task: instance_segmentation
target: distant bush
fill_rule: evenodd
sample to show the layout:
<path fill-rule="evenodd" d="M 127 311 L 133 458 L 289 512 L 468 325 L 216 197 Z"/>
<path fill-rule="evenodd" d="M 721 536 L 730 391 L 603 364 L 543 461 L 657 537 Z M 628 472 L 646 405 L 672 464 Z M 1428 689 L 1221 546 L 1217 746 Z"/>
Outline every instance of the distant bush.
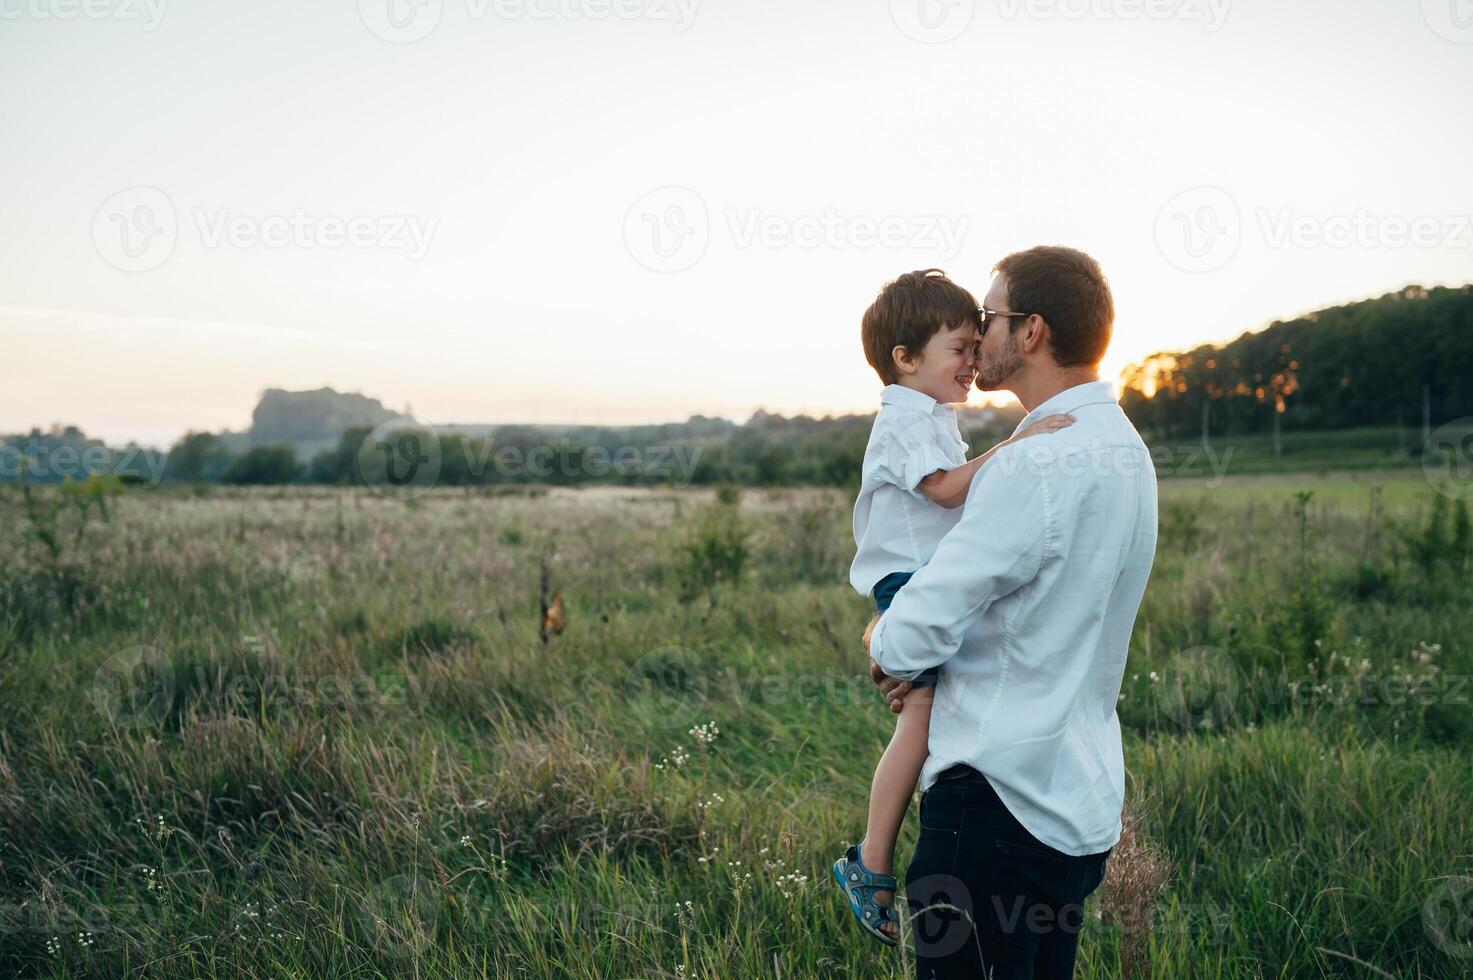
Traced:
<path fill-rule="evenodd" d="M 1269 629 L 1275 645 L 1279 650 L 1295 652 L 1304 662 L 1315 660 L 1322 642 L 1328 638 L 1333 619 L 1333 610 L 1322 588 L 1318 559 L 1315 552 L 1315 532 L 1310 516 L 1309 505 L 1314 495 L 1313 491 L 1301 491 L 1294 494 L 1294 515 L 1297 526 L 1297 548 L 1287 596 L 1271 613 Z"/>
<path fill-rule="evenodd" d="M 299 468 L 294 448 L 287 445 L 269 445 L 252 448 L 234 460 L 224 474 L 223 482 L 234 485 L 279 485 L 292 483 L 298 474 Z"/>
<path fill-rule="evenodd" d="M 1459 500 L 1452 506 L 1445 495 L 1437 494 L 1432 499 L 1431 508 L 1426 521 L 1420 528 L 1413 525 L 1404 526 L 1401 530 L 1402 542 L 1412 560 L 1430 577 L 1442 569 L 1456 572 L 1464 571 L 1473 555 L 1473 527 L 1470 522 L 1466 501 Z"/>
<path fill-rule="evenodd" d="M 846 512 L 842 512 L 826 497 L 817 503 L 784 510 L 777 518 L 777 527 L 770 546 L 766 563 L 776 581 L 797 582 L 817 585 L 842 584 L 852 551 Z"/>
<path fill-rule="evenodd" d="M 182 481 L 219 481 L 231 465 L 231 456 L 223 441 L 216 434 L 192 431 L 181 438 L 168 452 L 165 473 L 168 479 Z"/>
<path fill-rule="evenodd" d="M 723 487 L 717 502 L 699 510 L 693 529 L 681 548 L 682 561 L 679 570 L 679 598 L 686 603 L 703 594 L 714 599 L 714 591 L 720 583 L 734 584 L 739 581 L 749 556 L 749 531 L 739 512 L 739 498 L 735 488 Z"/>

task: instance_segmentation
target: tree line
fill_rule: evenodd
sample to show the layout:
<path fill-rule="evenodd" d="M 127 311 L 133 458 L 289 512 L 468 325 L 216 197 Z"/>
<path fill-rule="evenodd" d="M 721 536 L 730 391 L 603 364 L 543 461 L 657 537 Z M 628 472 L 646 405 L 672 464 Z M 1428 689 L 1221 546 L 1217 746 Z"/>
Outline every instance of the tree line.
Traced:
<path fill-rule="evenodd" d="M 1282 424 L 1301 431 L 1421 424 L 1425 415 L 1436 421 L 1473 416 L 1473 285 L 1456 288 L 1411 286 L 1375 299 L 1321 310 L 1244 335 L 1225 345 L 1202 345 L 1187 351 L 1157 354 L 1127 369 L 1122 381 L 1122 406 L 1139 429 L 1159 439 L 1266 432 Z"/>

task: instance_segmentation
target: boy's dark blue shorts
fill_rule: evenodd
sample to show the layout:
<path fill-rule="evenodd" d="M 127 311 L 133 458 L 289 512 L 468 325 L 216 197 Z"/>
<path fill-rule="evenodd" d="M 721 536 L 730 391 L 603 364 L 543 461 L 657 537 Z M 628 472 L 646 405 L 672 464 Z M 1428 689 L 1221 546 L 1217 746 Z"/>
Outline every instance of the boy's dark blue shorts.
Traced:
<path fill-rule="evenodd" d="M 883 613 L 888 609 L 899 590 L 913 576 L 913 572 L 898 572 L 886 575 L 875 585 L 873 590 L 877 611 Z M 910 682 L 914 688 L 936 686 L 940 668 L 928 668 Z"/>

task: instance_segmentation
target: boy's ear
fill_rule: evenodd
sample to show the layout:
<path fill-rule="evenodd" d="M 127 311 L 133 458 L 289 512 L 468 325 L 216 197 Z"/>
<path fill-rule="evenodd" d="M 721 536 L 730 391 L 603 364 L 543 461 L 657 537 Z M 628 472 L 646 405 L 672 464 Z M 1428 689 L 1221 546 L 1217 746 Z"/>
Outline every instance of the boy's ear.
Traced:
<path fill-rule="evenodd" d="M 897 345 L 892 348 L 891 355 L 894 364 L 899 373 L 908 375 L 913 374 L 918 370 L 919 357 L 913 357 L 905 346 Z"/>

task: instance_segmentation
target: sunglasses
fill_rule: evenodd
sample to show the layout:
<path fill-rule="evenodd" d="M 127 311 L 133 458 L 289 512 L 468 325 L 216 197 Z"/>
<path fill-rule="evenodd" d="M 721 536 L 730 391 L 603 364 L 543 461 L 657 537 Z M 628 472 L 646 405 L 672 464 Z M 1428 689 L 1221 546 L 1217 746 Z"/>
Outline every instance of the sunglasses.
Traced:
<path fill-rule="evenodd" d="M 1031 316 L 1033 314 L 995 310 L 984 306 L 977 309 L 977 314 L 980 320 L 979 329 L 984 336 L 993 317 L 1002 317 L 1008 319 Z"/>

